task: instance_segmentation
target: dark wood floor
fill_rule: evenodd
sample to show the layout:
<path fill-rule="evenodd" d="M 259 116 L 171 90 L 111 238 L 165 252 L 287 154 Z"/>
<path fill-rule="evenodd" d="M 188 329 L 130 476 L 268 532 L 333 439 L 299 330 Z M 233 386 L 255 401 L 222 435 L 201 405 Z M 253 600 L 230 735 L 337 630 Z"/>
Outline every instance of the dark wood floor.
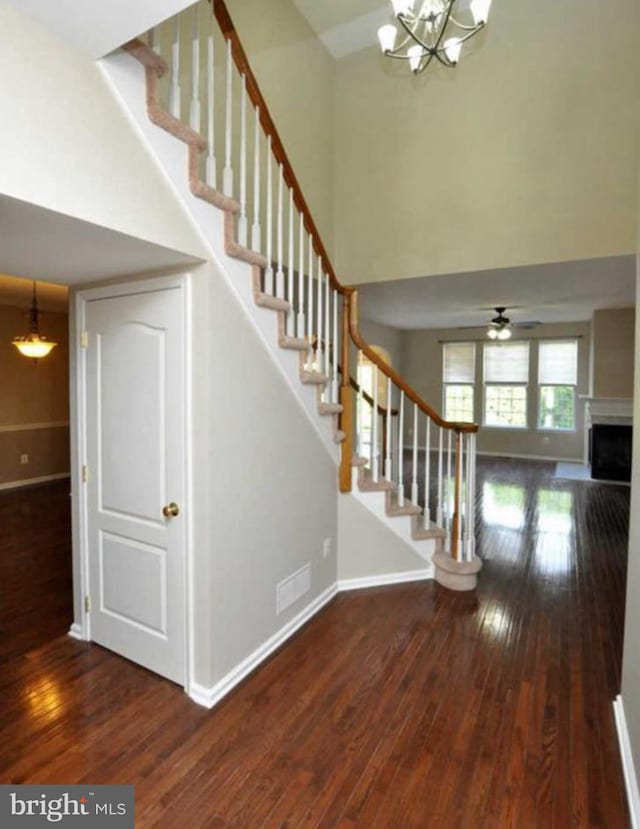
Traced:
<path fill-rule="evenodd" d="M 211 713 L 197 707 L 175 686 L 101 649 L 58 636 L 69 622 L 68 519 L 62 488 L 53 488 L 19 498 L 0 494 L 0 540 L 3 668 L 0 677 L 0 782 L 135 783 L 138 827 L 229 829 L 311 828 L 446 829 L 599 827 L 621 829 L 629 827 L 611 706 L 619 687 L 629 495 L 628 488 L 554 480 L 552 464 L 483 460 L 479 467 L 480 547 L 487 561 L 476 595 L 454 595 L 429 582 L 342 595 Z"/>

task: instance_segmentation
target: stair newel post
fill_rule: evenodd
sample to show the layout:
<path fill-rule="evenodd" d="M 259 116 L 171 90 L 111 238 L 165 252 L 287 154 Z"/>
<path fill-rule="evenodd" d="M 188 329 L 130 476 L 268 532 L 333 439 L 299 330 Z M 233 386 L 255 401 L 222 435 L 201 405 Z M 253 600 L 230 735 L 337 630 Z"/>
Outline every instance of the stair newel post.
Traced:
<path fill-rule="evenodd" d="M 424 495 L 424 506 L 425 526 L 428 527 L 431 521 L 430 500 L 430 441 L 431 419 L 427 415 L 426 422 L 425 449 L 425 479 L 424 484 L 425 488 Z"/>
<path fill-rule="evenodd" d="M 411 501 L 414 505 L 418 504 L 418 448 L 418 405 L 414 401 L 413 434 L 413 444 L 412 467 Z"/>
<path fill-rule="evenodd" d="M 240 214 L 238 220 L 238 241 L 240 245 L 246 248 L 248 244 L 247 196 L 247 122 L 246 118 L 247 102 L 247 95 L 246 78 L 244 73 L 241 78 L 242 85 L 240 111 L 241 132 L 240 139 Z"/>
<path fill-rule="evenodd" d="M 385 439 L 384 477 L 390 482 L 392 479 L 392 438 L 391 434 L 392 426 L 392 388 L 391 379 L 387 377 L 386 409 L 384 417 Z"/>
<path fill-rule="evenodd" d="M 266 253 L 267 265 L 265 271 L 265 281 L 264 292 L 272 296 L 274 292 L 273 253 L 273 164 L 271 135 L 268 136 L 267 157 L 267 203 L 266 240 Z"/>
<path fill-rule="evenodd" d="M 299 259 L 297 308 L 296 331 L 298 338 L 305 338 L 304 287 L 304 217 L 302 212 L 299 213 Z"/>
<path fill-rule="evenodd" d="M 472 432 L 468 434 L 469 475 L 467 481 L 468 506 L 467 519 L 468 524 L 467 531 L 467 560 L 472 561 L 475 554 L 475 501 L 476 479 L 476 434 Z"/>
<path fill-rule="evenodd" d="M 375 362 L 372 366 L 372 395 L 373 399 L 372 408 L 371 454 L 371 461 L 372 477 L 373 481 L 377 483 L 379 479 L 379 463 L 378 440 L 378 368 Z"/>
<path fill-rule="evenodd" d="M 462 446 L 461 433 L 456 431 L 455 479 L 454 482 L 454 509 L 450 532 L 451 556 L 456 561 L 460 561 L 461 521 L 461 517 L 460 513 L 461 507 L 462 485 L 461 479 L 462 473 Z"/>
<path fill-rule="evenodd" d="M 447 525 L 447 529 L 451 531 L 451 520 L 453 512 L 453 506 L 451 489 L 452 471 L 452 432 L 449 428 L 447 431 L 447 467 L 445 485 L 445 520 Z"/>
<path fill-rule="evenodd" d="M 223 193 L 229 197 L 233 197 L 232 143 L 232 114 L 233 86 L 232 82 L 233 72 L 232 49 L 231 40 L 227 40 L 226 76 L 225 139 L 225 164 L 223 172 Z"/>
<path fill-rule="evenodd" d="M 195 132 L 200 132 L 201 120 L 200 87 L 200 44 L 199 21 L 199 8 L 196 4 L 194 7 L 194 19 L 192 37 L 192 93 L 190 105 L 190 126 Z"/>
<path fill-rule="evenodd" d="M 352 488 L 352 460 L 354 452 L 354 428 L 353 405 L 354 399 L 350 383 L 350 324 L 351 302 L 356 293 L 347 290 L 343 295 L 342 320 L 341 363 L 342 368 L 340 392 L 340 402 L 342 406 L 342 412 L 340 416 L 340 429 L 346 434 L 341 446 L 341 457 L 339 475 L 340 492 L 350 492 Z"/>
<path fill-rule="evenodd" d="M 438 448 L 438 471 L 437 490 L 436 521 L 437 525 L 442 528 L 444 527 L 443 522 L 443 427 L 439 427 Z"/>
<path fill-rule="evenodd" d="M 465 467 L 464 477 L 465 483 L 462 504 L 463 502 L 463 531 L 462 536 L 463 540 L 462 553 L 463 560 L 469 560 L 469 536 L 471 505 L 471 433 L 463 434 L 463 440 Z"/>
<path fill-rule="evenodd" d="M 216 180 L 215 137 L 215 88 L 214 65 L 214 48 L 213 17 L 207 40 L 207 147 L 206 170 L 206 183 L 211 187 L 215 189 L 217 185 Z"/>
<path fill-rule="evenodd" d="M 181 115 L 181 99 L 179 79 L 180 49 L 180 16 L 176 15 L 171 48 L 171 71 L 169 97 L 169 106 L 170 114 L 174 117 L 180 119 Z"/>
<path fill-rule="evenodd" d="M 284 234 L 283 219 L 283 191 L 284 181 L 282 164 L 280 163 L 278 169 L 277 213 L 276 237 L 277 243 L 277 267 L 276 276 L 275 297 L 284 298 L 283 246 L 283 238 Z"/>
<path fill-rule="evenodd" d="M 400 395 L 398 435 L 398 478 L 397 482 L 398 492 L 398 505 L 402 508 L 404 505 L 405 490 L 404 483 L 404 455 L 403 451 L 404 431 L 404 417 L 405 395 L 401 388 Z"/>
<path fill-rule="evenodd" d="M 295 336 L 294 277 L 294 213 L 293 190 L 289 188 L 288 221 L 288 251 L 287 274 L 287 299 L 290 305 L 289 311 L 287 317 L 287 324 L 286 328 L 287 332 L 291 337 Z"/>
<path fill-rule="evenodd" d="M 253 196 L 253 220 L 251 234 L 251 239 L 252 249 L 256 252 L 261 252 L 260 200 L 260 110 L 258 106 L 255 107 L 254 134 L 254 176 L 253 187 L 254 191 Z"/>

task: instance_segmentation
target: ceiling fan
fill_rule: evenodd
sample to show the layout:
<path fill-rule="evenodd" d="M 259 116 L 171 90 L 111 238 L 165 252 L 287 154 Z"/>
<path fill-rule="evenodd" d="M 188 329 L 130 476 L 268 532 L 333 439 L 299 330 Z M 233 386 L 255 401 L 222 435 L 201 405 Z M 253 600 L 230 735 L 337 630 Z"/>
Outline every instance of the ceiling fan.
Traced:
<path fill-rule="evenodd" d="M 504 315 L 507 307 L 496 307 L 497 316 L 492 319 L 489 324 L 487 330 L 487 335 L 490 339 L 507 340 L 512 336 L 511 323 L 509 318 Z"/>

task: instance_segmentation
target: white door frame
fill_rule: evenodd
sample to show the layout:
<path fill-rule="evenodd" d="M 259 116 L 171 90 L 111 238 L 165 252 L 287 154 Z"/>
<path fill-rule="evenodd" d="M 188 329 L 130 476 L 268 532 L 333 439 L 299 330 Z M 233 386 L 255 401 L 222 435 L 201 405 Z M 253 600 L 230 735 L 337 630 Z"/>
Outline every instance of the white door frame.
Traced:
<path fill-rule="evenodd" d="M 180 292 L 182 321 L 185 340 L 183 373 L 185 378 L 186 398 L 183 402 L 183 421 L 185 425 L 183 444 L 183 470 L 185 485 L 185 503 L 181 511 L 185 519 L 183 523 L 183 543 L 185 638 L 184 647 L 185 669 L 185 691 L 190 695 L 194 680 L 194 601 L 192 523 L 190 516 L 192 500 L 192 439 L 191 418 L 192 381 L 191 273 L 155 278 L 143 279 L 79 291 L 75 297 L 74 318 L 70 339 L 73 355 L 71 384 L 72 492 L 73 547 L 75 620 L 70 630 L 71 637 L 91 641 L 90 613 L 85 610 L 84 597 L 89 595 L 89 559 L 87 490 L 83 482 L 82 470 L 87 456 L 86 388 L 86 358 L 85 339 L 87 303 L 92 300 L 132 295 L 177 287 Z"/>

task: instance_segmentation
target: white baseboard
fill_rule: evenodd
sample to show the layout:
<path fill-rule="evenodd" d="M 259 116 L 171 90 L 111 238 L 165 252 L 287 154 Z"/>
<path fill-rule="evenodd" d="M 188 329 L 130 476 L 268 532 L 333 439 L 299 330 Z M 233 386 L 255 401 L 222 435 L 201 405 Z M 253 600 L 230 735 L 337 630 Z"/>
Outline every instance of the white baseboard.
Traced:
<path fill-rule="evenodd" d="M 82 626 L 75 622 L 70 626 L 70 628 L 67 635 L 73 638 L 78 640 L 85 641 L 85 638 Z"/>
<path fill-rule="evenodd" d="M 614 715 L 618 737 L 629 809 L 633 829 L 640 829 L 640 795 L 631 748 L 628 730 L 622 697 L 619 694 L 613 702 Z"/>
<path fill-rule="evenodd" d="M 360 578 L 342 579 L 338 581 L 339 592 L 368 588 L 412 582 L 432 579 L 434 575 L 433 566 L 418 570 L 384 574 Z"/>
<path fill-rule="evenodd" d="M 21 487 L 43 483 L 70 478 L 70 472 L 62 473 L 37 477 L 36 478 L 24 479 L 16 481 L 0 483 L 0 491 L 2 490 L 13 489 Z"/>
<path fill-rule="evenodd" d="M 187 693 L 193 701 L 207 708 L 211 708 L 266 659 L 337 594 L 339 586 L 335 582 L 321 594 L 281 629 L 214 685 L 209 687 L 195 683 L 191 683 Z"/>

